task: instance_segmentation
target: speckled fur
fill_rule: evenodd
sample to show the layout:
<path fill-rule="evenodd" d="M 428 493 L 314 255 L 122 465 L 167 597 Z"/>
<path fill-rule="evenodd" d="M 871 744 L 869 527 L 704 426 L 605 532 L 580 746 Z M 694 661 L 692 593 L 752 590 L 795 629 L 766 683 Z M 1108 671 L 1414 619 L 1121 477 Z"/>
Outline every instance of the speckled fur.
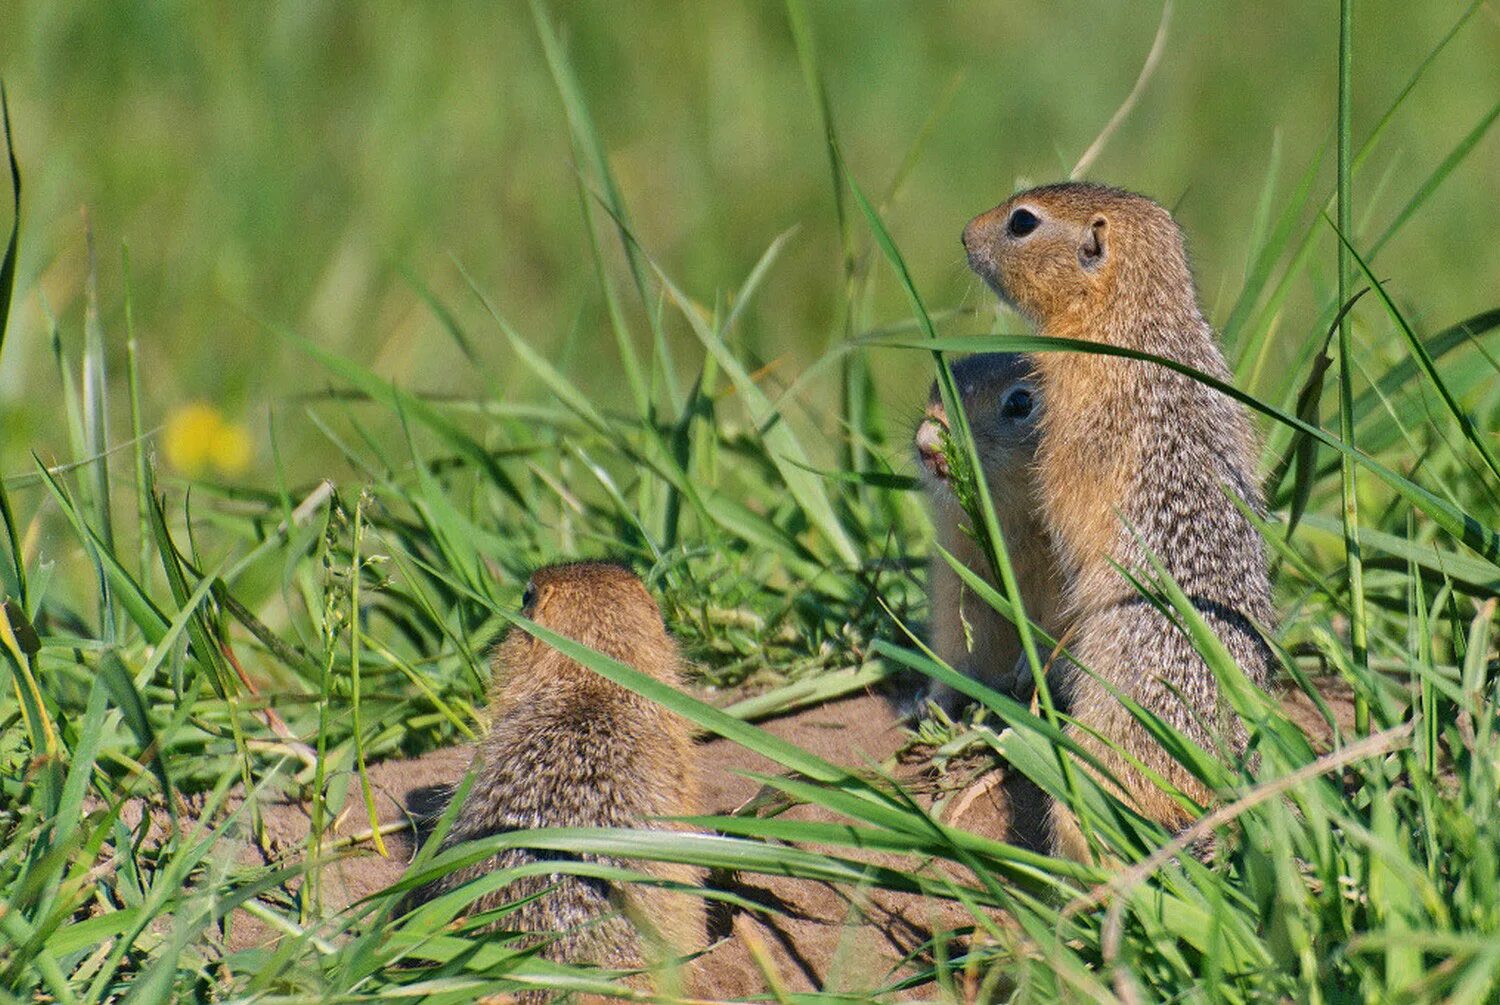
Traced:
<path fill-rule="evenodd" d="M 1052 635 L 1061 630 L 1062 578 L 1034 502 L 1036 492 L 1032 464 L 1037 442 L 1041 395 L 1031 364 L 1019 354 L 987 353 L 967 357 L 951 367 L 1028 616 Z M 949 665 L 983 684 L 1025 700 L 1034 686 L 1014 625 L 968 589 L 942 556 L 935 554 L 929 566 L 929 636 L 934 651 Z M 929 501 L 938 544 L 995 587 L 996 579 L 943 470 L 936 470 L 923 455 L 924 432 L 929 440 L 949 425 L 938 387 L 934 382 L 923 421 L 917 428 L 918 468 Z M 1008 395 L 1020 388 L 1033 392 L 1033 411 L 1025 417 L 1008 417 L 1001 412 Z M 929 695 L 952 715 L 963 704 L 964 696 L 943 685 L 935 685 Z M 972 649 L 964 625 L 972 632 Z"/>
<path fill-rule="evenodd" d="M 1070 647 L 1079 660 L 1198 742 L 1243 748 L 1244 734 L 1223 706 L 1216 680 L 1187 637 L 1134 591 L 1110 561 L 1150 577 L 1141 544 L 1158 557 L 1253 681 L 1265 686 L 1272 672 L 1272 655 L 1254 625 L 1271 625 L 1274 616 L 1262 539 L 1226 493 L 1226 488 L 1261 513 L 1265 506 L 1255 469 L 1256 441 L 1248 416 L 1232 399 L 1155 364 L 1081 353 L 1055 352 L 1034 355 L 1045 404 L 1037 453 L 1038 507 L 1057 549 L 1066 578 L 1066 609 L 1074 634 Z M 1149 198 L 1098 185 L 1070 183 L 1025 191 L 970 222 L 963 235 L 971 266 L 1004 299 L 1033 321 L 1042 336 L 1090 340 L 1159 354 L 1228 381 L 1228 367 L 1197 300 L 1180 229 L 1167 211 Z M 1209 797 L 1096 681 L 1075 671 L 1068 703 L 1074 718 L 1124 747 L 1201 802 Z M 1188 815 L 1138 772 L 1107 753 L 1082 730 L 1072 733 L 1111 767 L 1140 811 L 1175 828 L 1188 823 Z M 1061 809 L 1053 811 L 1056 847 L 1075 858 L 1089 857 L 1075 820 Z M 1031 234 L 1017 238 L 1006 230 L 1013 209 L 1027 207 L 1041 222 Z"/>
<path fill-rule="evenodd" d="M 664 827 L 649 818 L 699 813 L 690 728 L 680 717 L 581 666 L 520 629 L 513 629 L 494 654 L 489 711 L 490 729 L 475 753 L 476 778 L 444 847 L 505 831 L 546 827 Z M 500 925 L 509 930 L 566 933 L 543 949 L 542 956 L 556 961 L 589 962 L 616 968 L 643 966 L 664 953 L 677 954 L 701 946 L 705 934 L 700 900 L 639 886 L 623 890 L 601 880 L 558 874 L 520 879 L 476 901 L 470 910 L 483 911 L 555 888 L 507 915 Z M 680 656 L 655 603 L 638 578 L 622 567 L 605 563 L 580 563 L 539 569 L 530 580 L 531 602 L 522 613 L 538 623 L 674 686 L 679 683 Z M 451 875 L 419 892 L 416 902 L 429 899 L 490 871 L 536 861 L 546 854 L 514 849 Z M 585 857 L 683 882 L 697 879 L 687 866 Z M 628 915 L 647 918 L 666 946 L 643 939 Z M 520 1001 L 547 1001 L 546 993 L 527 993 Z"/>

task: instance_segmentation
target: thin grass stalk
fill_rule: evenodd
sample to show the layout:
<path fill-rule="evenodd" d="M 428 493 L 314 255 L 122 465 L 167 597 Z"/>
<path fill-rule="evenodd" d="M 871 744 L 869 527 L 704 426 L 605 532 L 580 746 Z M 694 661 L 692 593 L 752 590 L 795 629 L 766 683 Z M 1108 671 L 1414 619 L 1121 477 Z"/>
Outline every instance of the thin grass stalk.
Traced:
<path fill-rule="evenodd" d="M 320 669 L 316 750 L 317 755 L 311 795 L 308 860 L 315 861 L 321 860 L 326 814 L 326 772 L 329 734 L 331 725 L 331 705 L 338 630 L 337 592 L 333 581 L 331 537 L 334 514 L 330 514 L 330 521 L 321 550 L 325 569 L 325 577 L 320 632 L 323 654 Z M 306 876 L 307 896 L 301 898 L 301 922 L 308 921 L 310 906 L 318 901 L 321 870 L 313 869 Z M 309 604 L 309 612 L 317 608 Z M 334 501 L 335 513 L 339 504 Z"/>
<path fill-rule="evenodd" d="M 87 460 L 92 503 L 103 547 L 113 554 L 115 547 L 111 509 L 111 488 L 108 466 L 107 374 L 103 331 L 98 299 L 97 263 L 91 219 L 85 211 L 84 220 L 88 266 L 85 281 L 85 309 L 83 371 L 84 456 Z M 114 642 L 116 632 L 113 594 L 106 578 L 100 577 L 99 616 L 104 642 Z"/>
<path fill-rule="evenodd" d="M 1346 454 L 1341 455 L 1341 487 L 1344 543 L 1350 594 L 1350 642 L 1355 665 L 1362 674 L 1368 672 L 1368 631 L 1364 597 L 1363 566 L 1359 540 L 1356 465 L 1352 457 Z M 1351 163 L 1352 83 L 1352 0 L 1340 0 L 1337 117 L 1337 218 L 1340 234 L 1351 235 L 1352 221 Z M 1351 320 L 1346 312 L 1338 322 L 1340 438 L 1352 447 L 1354 440 Z M 1343 240 L 1338 245 L 1338 303 L 1348 303 L 1354 266 L 1351 250 Z M 1368 736 L 1370 725 L 1368 700 L 1361 694 L 1355 694 L 1355 733 Z"/>
<path fill-rule="evenodd" d="M 653 392 L 655 378 L 659 376 L 672 407 L 680 413 L 685 404 L 676 380 L 675 365 L 659 311 L 661 299 L 653 306 L 646 280 L 648 270 L 640 250 L 629 236 L 630 224 L 624 200 L 610 166 L 595 124 L 583 98 L 582 91 L 561 41 L 541 0 L 530 0 L 531 13 L 554 84 L 563 103 L 575 149 L 582 155 L 602 191 L 604 200 L 617 227 L 631 278 L 653 334 Z"/>
<path fill-rule="evenodd" d="M 350 657 L 352 730 L 361 790 L 371 830 L 373 845 L 382 858 L 389 856 L 381 835 L 381 830 L 375 799 L 366 764 L 365 740 L 361 714 L 360 579 L 365 560 L 363 555 L 364 513 L 367 496 L 362 494 L 356 502 L 351 540 L 349 621 L 350 627 Z"/>
<path fill-rule="evenodd" d="M 2 359 L 10 305 L 12 301 L 17 264 L 21 213 L 21 179 L 12 141 L 7 95 L 0 81 L 0 127 L 4 133 L 13 198 L 13 222 L 3 259 L 0 259 L 0 357 Z M 4 523 L 12 563 L 14 567 L 17 593 L 23 609 L 27 606 L 27 585 L 19 532 L 8 496 L 0 478 L 0 522 Z"/>
<path fill-rule="evenodd" d="M 1224 327 L 1225 343 L 1240 345 L 1234 371 L 1242 375 L 1245 361 L 1253 357 L 1253 363 L 1245 384 L 1258 387 L 1260 375 L 1269 358 L 1269 345 L 1272 327 L 1289 292 L 1291 281 L 1303 271 L 1309 259 L 1316 228 L 1308 228 L 1298 244 L 1290 262 L 1277 282 L 1261 315 L 1263 320 L 1252 337 L 1242 342 L 1238 341 L 1238 332 L 1250 319 L 1256 302 L 1269 276 L 1271 259 L 1258 260 L 1251 278 Z M 1351 159 L 1350 174 L 1356 173 L 1375 150 L 1387 127 L 1435 61 L 1477 9 L 1482 0 L 1474 0 L 1418 65 Z M 1299 210 L 1308 198 L 1323 155 L 1321 149 L 1299 183 L 1293 203 Z M 1290 231 L 1273 238 L 1278 250 L 1290 236 Z M 1296 213 L 1283 217 L 1288 228 Z M 1289 373 L 1301 372 L 1301 365 L 1287 369 Z M 1262 256 L 1270 249 L 1262 249 Z"/>
<path fill-rule="evenodd" d="M 855 319 L 859 285 L 856 273 L 856 260 L 838 153 L 839 146 L 827 90 L 817 59 L 816 46 L 805 5 L 799 0 L 786 0 L 788 18 L 807 87 L 816 104 L 830 168 L 836 221 L 840 240 L 843 286 L 842 317 L 833 337 L 847 343 L 855 337 Z M 840 443 L 841 463 L 845 470 L 861 472 L 868 468 L 870 459 L 863 435 L 867 410 L 865 398 L 869 383 L 868 367 L 856 353 L 840 355 L 839 366 L 841 419 L 846 435 Z M 868 486 L 858 485 L 855 492 L 868 507 L 870 500 Z"/>
<path fill-rule="evenodd" d="M 126 362 L 133 459 L 136 483 L 138 530 L 138 568 L 144 584 L 150 565 L 150 500 L 147 489 L 150 478 L 148 467 L 149 463 L 141 403 L 139 359 L 139 346 L 135 331 L 129 249 L 122 245 L 121 257 L 126 335 Z"/>

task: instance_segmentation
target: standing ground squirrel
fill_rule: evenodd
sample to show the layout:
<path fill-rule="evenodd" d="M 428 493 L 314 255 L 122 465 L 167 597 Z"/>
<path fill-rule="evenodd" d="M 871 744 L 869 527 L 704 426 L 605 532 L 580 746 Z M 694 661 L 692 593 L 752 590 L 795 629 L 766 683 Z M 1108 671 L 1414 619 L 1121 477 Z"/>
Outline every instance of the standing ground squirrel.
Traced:
<path fill-rule="evenodd" d="M 1020 354 L 984 352 L 952 364 L 953 377 L 974 438 L 978 458 L 1015 572 L 1027 615 L 1051 635 L 1059 631 L 1062 579 L 1036 508 L 1033 467 L 1042 400 L 1030 362 Z M 1034 683 L 1029 666 L 1022 657 L 1018 635 L 1012 622 L 970 591 L 942 556 L 935 553 L 929 568 L 929 634 L 934 652 L 956 670 L 995 689 L 1019 697 L 1028 695 Z M 953 489 L 944 445 L 950 425 L 937 386 L 934 382 L 923 420 L 915 431 L 914 444 L 933 517 L 937 543 L 994 587 L 996 578 Z M 935 685 L 929 695 L 952 715 L 963 702 L 962 695 L 943 685 Z"/>
<path fill-rule="evenodd" d="M 1036 459 L 1039 507 L 1066 576 L 1066 613 L 1072 629 L 1071 651 L 1083 665 L 1210 750 L 1215 736 L 1242 750 L 1244 730 L 1222 702 L 1216 679 L 1184 633 L 1123 577 L 1118 566 L 1149 582 L 1148 550 L 1161 562 L 1253 682 L 1265 687 L 1272 673 L 1272 655 L 1256 626 L 1270 626 L 1273 612 L 1263 541 L 1230 494 L 1259 514 L 1265 507 L 1255 469 L 1256 439 L 1241 406 L 1217 391 L 1154 363 L 1080 352 L 1042 352 L 1033 356 L 1045 404 Z M 1230 372 L 1198 304 L 1180 230 L 1168 211 L 1148 198 L 1100 185 L 1068 183 L 1025 191 L 970 222 L 962 235 L 970 266 L 1047 337 L 1089 340 L 1170 358 L 1226 381 Z M 1124 759 L 1109 754 L 1090 732 L 1105 736 L 1201 803 L 1209 795 L 1096 680 L 1075 669 L 1069 698 L 1073 736 L 1114 773 L 1139 811 L 1175 829 L 1188 823 L 1189 814 Z M 1055 847 L 1084 861 L 1090 853 L 1072 815 L 1058 808 L 1053 813 Z"/>
<path fill-rule="evenodd" d="M 472 786 L 443 845 L 448 847 L 500 832 L 548 827 L 665 827 L 650 818 L 690 815 L 699 811 L 691 729 L 679 716 L 585 668 L 519 628 L 512 629 L 494 654 L 488 732 L 476 751 Z M 477 900 L 469 909 L 476 912 L 531 898 L 496 923 L 506 930 L 563 933 L 543 947 L 541 956 L 556 961 L 632 968 L 701 946 L 705 934 L 701 900 L 641 885 L 623 889 L 604 880 L 564 874 L 523 877 Z M 680 657 L 656 604 L 639 579 L 623 567 L 589 561 L 536 570 L 523 597 L 523 614 L 539 624 L 673 686 L 679 684 Z M 413 903 L 423 902 L 493 870 L 567 855 L 516 849 L 452 873 L 412 894 Z M 580 856 L 585 860 L 638 869 L 663 879 L 693 884 L 694 872 L 687 866 Z M 656 930 L 643 944 L 637 927 Z"/>

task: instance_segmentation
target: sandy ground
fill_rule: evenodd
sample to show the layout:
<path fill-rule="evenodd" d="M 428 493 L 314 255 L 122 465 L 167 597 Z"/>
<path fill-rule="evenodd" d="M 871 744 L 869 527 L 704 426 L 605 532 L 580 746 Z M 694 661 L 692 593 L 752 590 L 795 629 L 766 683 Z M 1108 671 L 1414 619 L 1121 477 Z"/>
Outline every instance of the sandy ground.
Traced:
<path fill-rule="evenodd" d="M 704 944 L 717 943 L 697 964 L 689 990 L 698 996 L 720 998 L 764 992 L 765 980 L 746 947 L 754 942 L 764 947 L 786 990 L 857 991 L 884 983 L 904 971 L 899 962 L 927 942 L 933 929 L 965 925 L 966 912 L 925 899 L 879 891 L 851 891 L 826 884 L 753 874 L 713 875 L 711 882 L 778 911 L 711 910 Z M 1000 771 L 966 778 L 961 764 L 939 782 L 924 761 L 895 767 L 896 776 L 930 806 L 936 791 L 948 795 L 939 812 L 946 823 L 1012 843 L 1039 847 L 1045 809 L 1038 793 L 1022 779 L 1006 779 Z M 762 724 L 768 731 L 834 763 L 860 769 L 890 761 L 906 740 L 896 701 L 871 692 L 799 712 Z M 457 746 L 412 759 L 375 764 L 369 769 L 381 823 L 418 820 L 441 811 L 448 787 L 460 779 L 469 765 L 470 750 Z M 324 903 L 337 909 L 397 882 L 415 850 L 410 829 L 387 837 L 388 857 L 383 858 L 364 845 L 324 869 L 321 881 Z M 728 814 L 756 795 L 761 785 L 738 772 L 779 773 L 776 765 L 730 742 L 714 739 L 700 745 L 705 811 Z M 272 802 L 263 811 L 270 847 L 297 861 L 305 847 L 310 821 L 304 804 Z M 231 927 L 232 950 L 273 941 L 278 933 L 243 914 Z M 1327 731 L 1311 703 L 1299 696 L 1285 702 L 1294 719 L 1315 738 Z M 911 871 L 923 864 L 910 858 L 830 849 L 844 856 Z M 351 795 L 355 810 L 336 822 L 335 833 L 348 836 L 369 830 L 361 802 Z M 1353 718 L 1347 694 L 1336 681 L 1323 684 L 1324 698 L 1343 720 Z M 816 806 L 797 806 L 787 812 L 790 819 L 837 820 Z M 262 854 L 246 846 L 241 857 L 252 860 Z"/>

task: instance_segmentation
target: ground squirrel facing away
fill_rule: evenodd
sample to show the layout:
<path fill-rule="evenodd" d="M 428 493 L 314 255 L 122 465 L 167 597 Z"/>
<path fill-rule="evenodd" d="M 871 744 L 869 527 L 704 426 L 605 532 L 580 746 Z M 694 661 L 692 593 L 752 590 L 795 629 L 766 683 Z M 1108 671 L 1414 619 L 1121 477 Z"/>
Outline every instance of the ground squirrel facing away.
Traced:
<path fill-rule="evenodd" d="M 1270 626 L 1273 613 L 1263 541 L 1230 494 L 1259 514 L 1265 507 L 1255 468 L 1256 442 L 1248 416 L 1233 399 L 1157 364 L 1089 353 L 1058 351 L 1033 355 L 1045 403 L 1037 452 L 1038 506 L 1064 569 L 1066 611 L 1072 633 L 1069 648 L 1081 663 L 1210 750 L 1216 734 L 1238 749 L 1245 740 L 1239 721 L 1225 711 L 1215 677 L 1183 633 L 1127 582 L 1115 564 L 1149 581 L 1148 551 L 1157 557 L 1253 681 L 1265 687 L 1272 672 L 1272 656 L 1256 625 Z M 1219 346 L 1199 307 L 1180 230 L 1168 211 L 1149 198 L 1093 184 L 1069 183 L 1028 190 L 970 221 L 962 236 L 971 267 L 1047 337 L 1082 339 L 1169 357 L 1227 382 L 1230 376 Z M 1172 827 L 1184 826 L 1189 816 L 1141 773 L 1105 750 L 1088 732 L 1098 731 L 1201 802 L 1209 796 L 1098 682 L 1075 670 L 1070 705 L 1073 737 L 1104 760 L 1139 811 Z M 1068 855 L 1085 860 L 1090 854 L 1072 815 L 1056 808 L 1053 815 L 1055 846 Z"/>
<path fill-rule="evenodd" d="M 505 831 L 550 827 L 662 827 L 650 818 L 690 815 L 699 811 L 691 727 L 682 718 L 589 670 L 516 627 L 495 651 L 489 709 L 490 729 L 475 753 L 474 782 L 443 845 L 447 847 Z M 544 946 L 541 954 L 550 960 L 619 968 L 636 967 L 700 947 L 705 935 L 701 900 L 640 885 L 624 889 L 600 879 L 556 874 L 521 878 L 473 903 L 475 912 L 534 897 L 497 922 L 505 930 L 564 933 Z M 679 684 L 680 657 L 655 602 L 636 575 L 613 563 L 589 562 L 540 568 L 527 586 L 522 613 L 534 622 L 674 686 Z M 451 874 L 413 893 L 411 904 L 421 903 L 490 871 L 548 858 L 548 853 L 514 849 Z M 603 860 L 674 881 L 694 883 L 693 869 L 668 864 Z M 540 992 L 522 1000 L 546 1001 Z"/>
<path fill-rule="evenodd" d="M 1016 576 L 1027 615 L 1053 636 L 1060 630 L 1061 578 L 1036 505 L 1032 467 L 1041 412 L 1041 395 L 1031 363 L 1022 355 L 1009 353 L 982 353 L 952 364 L 952 374 L 975 441 L 976 451 Z M 929 635 L 934 652 L 956 670 L 999 691 L 1021 698 L 1031 693 L 1033 678 L 1013 623 L 968 589 L 941 554 L 934 554 L 929 567 Z M 932 384 L 925 415 L 915 432 L 914 444 L 933 518 L 936 543 L 994 587 L 996 579 L 953 489 L 944 443 L 950 425 L 936 383 Z M 945 685 L 935 685 L 929 695 L 952 715 L 963 702 L 963 696 Z"/>

